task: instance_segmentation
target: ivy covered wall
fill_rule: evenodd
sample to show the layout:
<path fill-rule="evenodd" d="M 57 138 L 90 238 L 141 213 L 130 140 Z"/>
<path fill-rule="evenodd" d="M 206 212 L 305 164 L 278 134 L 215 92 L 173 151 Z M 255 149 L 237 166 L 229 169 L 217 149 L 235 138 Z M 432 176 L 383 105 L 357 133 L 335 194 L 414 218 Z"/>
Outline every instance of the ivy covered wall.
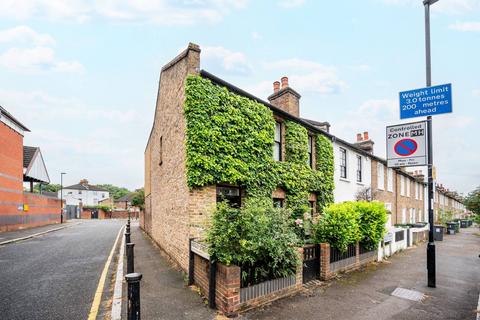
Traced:
<path fill-rule="evenodd" d="M 306 128 L 292 121 L 285 121 L 286 162 L 278 162 L 273 160 L 273 151 L 275 122 L 272 111 L 264 105 L 231 92 L 227 89 L 213 84 L 207 79 L 196 76 L 188 76 L 186 83 L 186 94 L 184 110 L 186 119 L 187 171 L 187 184 L 191 188 L 220 183 L 228 183 L 242 186 L 246 188 L 247 201 L 255 200 L 267 204 L 272 204 L 271 195 L 278 186 L 286 191 L 286 204 L 299 216 L 308 210 L 308 197 L 311 192 L 317 193 L 317 209 L 322 210 L 325 205 L 333 202 L 333 149 L 331 141 L 320 133 L 315 136 L 316 170 L 312 170 L 308 164 L 308 132 Z"/>

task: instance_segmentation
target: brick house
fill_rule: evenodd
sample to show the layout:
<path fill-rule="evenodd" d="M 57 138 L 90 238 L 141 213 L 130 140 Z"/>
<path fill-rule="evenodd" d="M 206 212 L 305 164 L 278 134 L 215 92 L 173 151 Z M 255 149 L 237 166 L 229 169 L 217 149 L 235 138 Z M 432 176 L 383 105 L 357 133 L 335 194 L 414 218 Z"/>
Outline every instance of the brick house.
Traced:
<path fill-rule="evenodd" d="M 463 218 L 467 215 L 467 211 L 463 203 L 462 197 L 458 195 L 458 193 L 450 190 L 441 184 L 436 184 L 435 188 L 434 199 L 434 221 L 438 222 L 440 217 L 446 212 L 449 211 L 453 213 L 454 218 Z"/>
<path fill-rule="evenodd" d="M 49 183 L 48 174 L 39 147 L 23 147 L 23 140 L 24 134 L 31 131 L 26 127 L 4 108 L 0 106 L 0 231 L 7 231 L 60 222 L 61 204 L 60 200 L 54 198 L 39 194 L 24 192 L 23 187 L 24 182 L 30 183 L 31 191 L 33 190 L 33 183 Z"/>
<path fill-rule="evenodd" d="M 271 110 L 276 123 L 273 156 L 275 161 L 284 161 L 286 153 L 285 121 L 291 121 L 300 125 L 308 131 L 309 166 L 313 169 L 317 162 L 315 148 L 315 135 L 322 135 L 332 142 L 335 166 L 335 185 L 346 184 L 345 191 L 335 194 L 342 201 L 355 199 L 355 195 L 360 188 L 370 187 L 371 167 L 369 153 L 358 147 L 330 134 L 328 123 L 299 118 L 300 112 L 300 94 L 291 88 L 286 77 L 273 83 L 273 92 L 268 98 L 268 102 L 252 95 L 205 71 L 200 69 L 200 48 L 194 44 L 189 44 L 188 48 L 161 69 L 154 121 L 145 151 L 145 211 L 141 221 L 142 227 L 184 270 L 188 269 L 188 238 L 202 236 L 208 216 L 214 209 L 218 199 L 227 197 L 231 203 L 242 204 L 246 191 L 238 186 L 228 185 L 211 185 L 195 188 L 188 188 L 186 176 L 186 121 L 183 111 L 185 96 L 185 83 L 188 75 L 198 75 L 216 85 L 226 88 L 228 91 L 262 104 Z M 275 205 L 283 206 L 286 196 L 285 190 L 278 188 L 272 192 L 272 200 Z M 316 214 L 315 204 L 317 195 L 311 192 L 308 198 L 312 214 Z M 360 169 L 360 179 L 358 175 Z"/>

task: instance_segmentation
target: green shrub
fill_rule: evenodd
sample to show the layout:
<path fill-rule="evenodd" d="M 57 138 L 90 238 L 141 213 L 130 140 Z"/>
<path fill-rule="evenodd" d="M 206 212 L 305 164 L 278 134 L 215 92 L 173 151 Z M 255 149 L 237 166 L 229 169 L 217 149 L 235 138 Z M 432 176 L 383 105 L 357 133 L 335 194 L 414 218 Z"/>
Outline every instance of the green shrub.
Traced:
<path fill-rule="evenodd" d="M 251 203 L 240 209 L 230 207 L 224 203 L 220 203 L 212 217 L 212 224 L 207 234 L 207 241 L 210 245 L 209 250 L 211 257 L 224 264 L 228 265 L 233 264 L 242 267 L 254 267 L 256 271 L 254 278 L 258 281 L 274 278 L 284 277 L 294 274 L 298 263 L 296 247 L 299 241 L 291 225 L 291 212 L 282 208 L 262 207 L 255 203 Z M 243 278 L 247 274 L 242 274 Z"/>
<path fill-rule="evenodd" d="M 359 227 L 361 235 L 360 241 L 366 248 L 371 250 L 376 248 L 378 244 L 383 238 L 385 231 L 385 224 L 387 220 L 387 211 L 383 203 L 375 201 L 376 202 L 359 201 L 353 203 L 356 211 L 357 211 L 359 219 Z"/>
<path fill-rule="evenodd" d="M 314 226 L 314 241 L 317 243 L 325 242 L 342 251 L 346 251 L 349 245 L 360 241 L 367 249 L 374 249 L 383 237 L 385 230 L 385 224 L 387 220 L 387 212 L 382 202 L 376 202 L 357 201 L 353 202 L 345 202 L 331 205 L 325 209 L 324 214 Z"/>
<path fill-rule="evenodd" d="M 341 251 L 346 251 L 349 244 L 355 243 L 361 239 L 362 239 L 359 226 L 359 217 L 353 202 L 344 202 L 343 203 L 333 204 L 328 207 L 324 210 L 324 213 L 319 220 L 314 226 L 314 241 L 317 243 L 325 242 L 338 249 Z"/>

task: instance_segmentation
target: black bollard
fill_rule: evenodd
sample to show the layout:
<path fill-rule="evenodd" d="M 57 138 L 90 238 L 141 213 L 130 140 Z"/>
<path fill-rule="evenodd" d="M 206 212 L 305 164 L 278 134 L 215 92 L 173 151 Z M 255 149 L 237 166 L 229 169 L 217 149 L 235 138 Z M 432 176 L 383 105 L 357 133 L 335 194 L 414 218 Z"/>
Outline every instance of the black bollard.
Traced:
<path fill-rule="evenodd" d="M 125 240 L 127 244 L 131 242 L 130 239 L 130 232 L 125 232 Z"/>
<path fill-rule="evenodd" d="M 126 225 L 126 232 L 129 233 L 130 233 L 130 225 L 128 222 Z"/>
<path fill-rule="evenodd" d="M 127 274 L 134 273 L 134 243 L 127 243 L 126 246 L 127 264 Z"/>
<path fill-rule="evenodd" d="M 130 273 L 125 276 L 128 286 L 128 292 L 127 315 L 127 320 L 141 320 L 140 313 L 140 281 L 143 275 L 139 273 Z"/>

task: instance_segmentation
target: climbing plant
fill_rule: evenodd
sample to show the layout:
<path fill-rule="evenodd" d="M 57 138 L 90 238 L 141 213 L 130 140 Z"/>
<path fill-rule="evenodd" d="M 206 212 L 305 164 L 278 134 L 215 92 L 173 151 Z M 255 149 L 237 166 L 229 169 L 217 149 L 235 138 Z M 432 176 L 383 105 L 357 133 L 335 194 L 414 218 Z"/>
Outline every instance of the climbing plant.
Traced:
<path fill-rule="evenodd" d="M 317 207 L 322 208 L 333 201 L 333 152 L 330 140 L 320 134 L 316 134 L 316 171 L 309 167 L 308 160 L 308 130 L 294 121 L 285 121 L 286 162 L 275 162 L 272 155 L 274 142 L 275 122 L 272 111 L 264 105 L 253 100 L 235 94 L 223 87 L 212 84 L 209 80 L 196 76 L 188 76 L 186 83 L 184 112 L 186 117 L 187 175 L 187 184 L 191 188 L 220 183 L 229 183 L 246 187 L 247 201 L 255 199 L 256 203 L 271 205 L 271 193 L 278 187 L 285 189 L 287 206 L 298 219 L 308 210 L 308 196 L 310 192 L 317 193 Z"/>

